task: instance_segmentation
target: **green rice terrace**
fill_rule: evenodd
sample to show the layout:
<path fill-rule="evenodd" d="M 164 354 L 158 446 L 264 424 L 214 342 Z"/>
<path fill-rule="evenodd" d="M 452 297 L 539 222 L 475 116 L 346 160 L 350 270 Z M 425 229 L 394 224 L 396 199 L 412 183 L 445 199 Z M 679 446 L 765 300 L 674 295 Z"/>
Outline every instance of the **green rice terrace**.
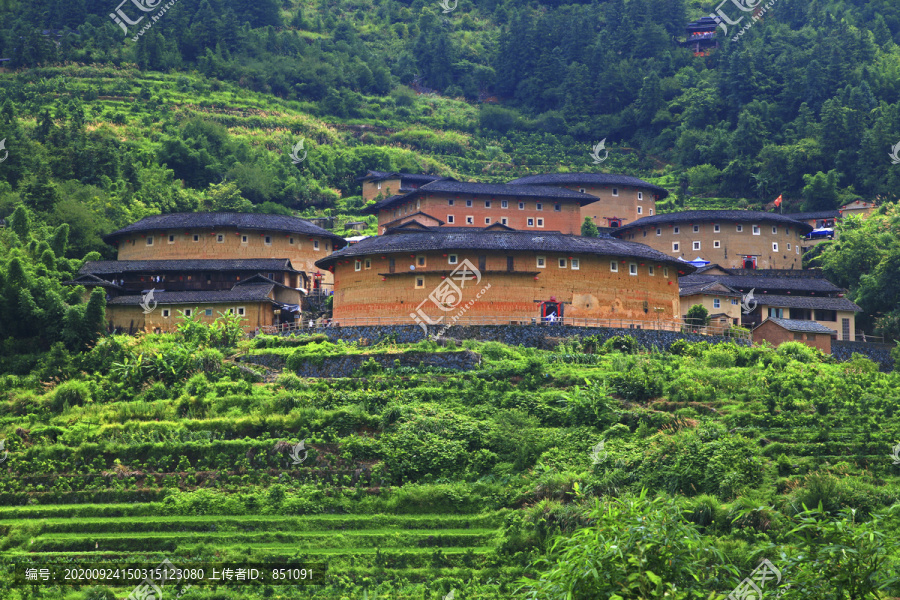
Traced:
<path fill-rule="evenodd" d="M 756 580 L 769 598 L 898 598 L 900 463 L 895 448 L 900 440 L 900 377 L 861 357 L 841 364 L 797 342 L 773 348 L 676 342 L 668 353 L 639 347 L 631 337 L 562 339 L 543 349 L 447 339 L 402 346 L 389 340 L 332 343 L 324 336 L 242 338 L 237 322 L 224 317 L 211 326 L 186 318 L 176 334 L 101 337 L 89 350 L 73 354 L 57 345 L 30 374 L 0 376 L 0 439 L 5 439 L 0 486 L 0 599 L 110 600 L 134 597 L 133 586 L 89 582 L 80 586 L 14 585 L 15 566 L 172 563 L 181 568 L 211 563 L 312 565 L 323 573 L 306 584 L 165 585 L 163 598 L 196 599 L 561 599 L 726 598 L 767 561 L 779 574 Z M 328 357 L 397 355 L 396 362 L 367 360 L 347 378 L 301 378 L 294 373 L 298 364 Z M 400 366 L 400 357 L 409 354 L 476 357 L 464 371 L 438 365 Z M 274 363 L 253 364 L 244 359 L 272 356 Z"/>

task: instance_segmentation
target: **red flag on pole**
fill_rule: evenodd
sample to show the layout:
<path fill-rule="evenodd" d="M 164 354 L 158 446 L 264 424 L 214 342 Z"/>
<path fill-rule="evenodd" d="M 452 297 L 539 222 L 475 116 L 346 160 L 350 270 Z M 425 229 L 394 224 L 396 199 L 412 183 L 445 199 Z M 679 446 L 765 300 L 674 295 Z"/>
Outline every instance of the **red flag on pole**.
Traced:
<path fill-rule="evenodd" d="M 776 199 L 774 202 L 774 206 L 779 208 L 782 202 L 782 195 L 780 194 Z"/>

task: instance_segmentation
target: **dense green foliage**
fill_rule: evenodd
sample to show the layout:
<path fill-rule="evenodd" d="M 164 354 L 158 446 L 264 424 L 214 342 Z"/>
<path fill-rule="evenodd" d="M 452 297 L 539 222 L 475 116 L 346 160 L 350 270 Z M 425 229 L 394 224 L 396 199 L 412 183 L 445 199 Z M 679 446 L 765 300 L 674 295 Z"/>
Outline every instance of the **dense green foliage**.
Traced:
<path fill-rule="evenodd" d="M 361 369 L 353 378 L 318 380 L 236 362 L 242 354 L 285 358 L 455 350 L 460 343 L 426 341 L 410 346 L 331 343 L 320 336 L 240 340 L 231 319 L 210 326 L 185 318 L 176 334 L 104 337 L 86 352 L 56 346 L 27 377 L 0 376 L 0 432 L 9 453 L 0 487 L 0 547 L 11 557 L 88 560 L 113 552 L 136 559 L 276 560 L 299 556 L 327 562 L 330 571 L 323 586 L 220 591 L 218 598 L 357 598 L 361 597 L 438 598 L 455 589 L 457 598 L 508 598 L 523 584 L 532 598 L 558 598 L 562 589 L 578 590 L 574 598 L 621 597 L 722 598 L 766 556 L 781 568 L 793 598 L 877 598 L 866 590 L 900 591 L 892 581 L 900 556 L 886 540 L 900 532 L 896 511 L 900 489 L 889 451 L 900 437 L 900 373 L 883 373 L 861 356 L 842 364 L 798 342 L 775 348 L 678 343 L 671 353 L 646 352 L 631 337 L 566 339 L 553 351 L 465 341 L 462 346 L 482 355 L 481 367 L 469 372 L 414 367 Z M 78 592 L 46 590 L 26 597 L 76 600 Z M 302 439 L 309 454 L 297 465 L 291 450 Z M 24 600 L 24 589 L 2 587 L 3 598 Z M 840 589 L 828 588 L 828 581 L 847 581 Z M 861 558 L 848 565 L 846 552 Z"/>

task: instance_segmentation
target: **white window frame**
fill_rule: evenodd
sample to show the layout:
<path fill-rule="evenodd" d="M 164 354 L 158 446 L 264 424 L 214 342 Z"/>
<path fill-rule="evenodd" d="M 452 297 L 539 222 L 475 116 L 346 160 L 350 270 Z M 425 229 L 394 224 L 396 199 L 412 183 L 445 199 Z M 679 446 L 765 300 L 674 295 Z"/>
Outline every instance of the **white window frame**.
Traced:
<path fill-rule="evenodd" d="M 224 243 L 225 239 L 225 238 L 224 234 L 217 234 L 216 239 L 217 243 Z"/>
<path fill-rule="evenodd" d="M 243 244 L 247 244 L 249 241 L 249 237 L 246 235 L 242 235 L 241 238 L 241 243 Z"/>
<path fill-rule="evenodd" d="M 485 219 L 485 223 L 486 225 L 490 225 L 491 223 L 491 219 L 490 217 L 486 217 Z"/>
<path fill-rule="evenodd" d="M 171 309 L 166 308 L 161 310 L 161 316 L 164 318 L 169 318 L 171 314 Z"/>
<path fill-rule="evenodd" d="M 719 233 L 720 231 L 720 225 L 718 224 L 714 224 L 714 233 Z"/>
<path fill-rule="evenodd" d="M 649 265 L 648 268 L 648 275 L 651 276 L 655 276 L 655 270 L 653 266 L 654 265 Z"/>
<path fill-rule="evenodd" d="M 542 203 L 538 202 L 537 204 L 536 202 L 536 210 L 538 211 L 542 211 Z"/>
<path fill-rule="evenodd" d="M 471 215 L 467 215 L 466 218 L 466 224 L 469 225 L 474 225 L 474 216 Z"/>
<path fill-rule="evenodd" d="M 417 268 L 421 267 L 423 268 L 427 267 L 427 260 L 426 255 L 417 255 L 416 258 L 416 266 Z"/>
<path fill-rule="evenodd" d="M 502 218 L 501 219 L 501 224 L 504 225 L 508 225 L 508 218 L 504 217 Z"/>
<path fill-rule="evenodd" d="M 663 274 L 665 278 L 668 278 L 669 276 L 669 272 L 668 267 L 664 267 L 663 270 Z"/>
<path fill-rule="evenodd" d="M 721 308 L 721 303 L 719 298 L 714 298 L 713 301 L 713 308 L 717 309 Z"/>
<path fill-rule="evenodd" d="M 643 193 L 639 191 L 637 194 L 638 201 L 642 201 L 643 199 Z"/>
<path fill-rule="evenodd" d="M 147 236 L 146 241 L 146 245 L 149 246 L 153 246 L 154 242 L 154 236 L 150 235 L 152 236 Z"/>
<path fill-rule="evenodd" d="M 235 313 L 239 316 L 246 316 L 246 311 L 245 307 L 241 306 L 237 307 L 236 308 Z"/>
<path fill-rule="evenodd" d="M 175 242 L 175 235 L 173 234 L 169 234 L 168 237 L 168 243 L 170 244 L 174 244 Z"/>
<path fill-rule="evenodd" d="M 759 226 L 757 225 L 753 225 L 752 228 L 752 234 L 755 235 L 761 235 L 761 230 Z"/>
<path fill-rule="evenodd" d="M 415 289 L 422 289 L 425 287 L 424 276 L 417 276 L 415 279 Z"/>
<path fill-rule="evenodd" d="M 319 240 L 314 240 L 313 243 L 313 247 L 316 251 L 320 250 Z"/>
<path fill-rule="evenodd" d="M 673 246 L 672 251 L 675 252 L 680 252 L 680 243 L 678 242 L 673 242 Z"/>
<path fill-rule="evenodd" d="M 561 212 L 561 203 L 554 203 L 554 211 L 557 212 Z"/>
<path fill-rule="evenodd" d="M 652 208 L 650 208 L 649 211 L 650 216 L 653 216 L 654 214 L 654 209 Z"/>
<path fill-rule="evenodd" d="M 611 272 L 619 273 L 618 272 L 618 262 L 614 260 L 610 262 L 610 268 Z"/>
<path fill-rule="evenodd" d="M 772 251 L 774 252 L 778 252 L 778 244 L 777 242 L 773 242 L 773 247 Z"/>
<path fill-rule="evenodd" d="M 773 234 L 777 234 L 777 226 L 773 226 L 772 228 L 772 232 Z"/>
<path fill-rule="evenodd" d="M 543 228 L 544 226 L 544 219 L 542 218 L 537 218 L 537 227 L 539 228 Z"/>
<path fill-rule="evenodd" d="M 568 262 L 567 258 L 562 258 L 562 257 L 558 259 L 558 267 L 562 269 L 563 269 L 567 268 Z"/>
<path fill-rule="evenodd" d="M 454 206 L 454 199 L 448 199 L 448 206 Z"/>
<path fill-rule="evenodd" d="M 570 262 L 570 266 L 571 270 L 580 270 L 580 259 L 578 258 L 572 258 Z"/>
<path fill-rule="evenodd" d="M 720 240 L 714 240 L 713 243 L 713 247 L 716 249 L 720 248 L 721 244 L 720 245 Z"/>
<path fill-rule="evenodd" d="M 699 225 L 693 225 L 692 228 L 694 233 L 699 233 Z"/>
<path fill-rule="evenodd" d="M 637 214 L 639 215 L 643 214 L 642 212 L 642 208 L 643 207 L 639 206 L 637 208 Z"/>
<path fill-rule="evenodd" d="M 504 209 L 508 209 L 508 200 L 502 200 L 501 203 L 501 208 Z"/>
<path fill-rule="evenodd" d="M 673 229 L 673 234 L 680 234 L 680 226 L 674 226 Z"/>
<path fill-rule="evenodd" d="M 484 200 L 485 207 L 486 209 L 490 209 L 492 206 L 491 207 L 491 202 L 490 200 L 486 200 L 485 202 Z"/>
<path fill-rule="evenodd" d="M 357 272 L 362 270 L 362 263 L 361 261 L 357 259 L 354 263 L 355 271 L 357 271 Z"/>
<path fill-rule="evenodd" d="M 449 254 L 448 257 L 448 264 L 453 265 L 459 264 L 458 263 L 458 255 L 456 254 Z"/>
<path fill-rule="evenodd" d="M 656 234 L 657 236 L 661 236 L 662 229 L 661 228 L 657 228 L 656 230 Z"/>
<path fill-rule="evenodd" d="M 736 227 L 736 232 L 743 232 L 743 225 L 741 224 L 737 224 Z"/>
<path fill-rule="evenodd" d="M 633 262 L 629 263 L 629 274 L 632 276 L 637 276 L 638 274 L 638 267 L 637 263 Z"/>
<path fill-rule="evenodd" d="M 792 245 L 791 243 L 787 243 L 787 250 L 789 253 L 792 249 Z"/>
<path fill-rule="evenodd" d="M 264 237 L 264 244 L 268 246 L 272 245 L 272 237 L 268 235 L 267 235 L 265 236 Z"/>
<path fill-rule="evenodd" d="M 193 309 L 185 309 L 183 312 L 184 316 L 187 317 L 191 317 L 193 313 Z"/>
<path fill-rule="evenodd" d="M 454 216 L 455 215 L 447 215 L 447 223 L 449 224 L 453 224 L 455 223 Z"/>
<path fill-rule="evenodd" d="M 471 207 L 473 206 L 473 202 L 471 199 L 467 199 L 466 202 L 466 207 Z"/>
<path fill-rule="evenodd" d="M 800 255 L 800 245 L 796 245 L 795 248 L 796 254 Z"/>
<path fill-rule="evenodd" d="M 195 242 L 199 242 L 200 240 L 200 235 L 198 234 L 193 234 L 193 238 L 192 241 Z"/>
<path fill-rule="evenodd" d="M 541 255 L 537 255 L 539 256 L 536 256 L 536 268 L 542 268 L 540 269 L 546 268 L 546 256 Z"/>
<path fill-rule="evenodd" d="M 618 189 L 619 188 L 612 188 L 612 196 L 617 197 L 619 196 Z"/>
<path fill-rule="evenodd" d="M 518 205 L 518 209 L 520 210 L 524 210 L 525 208 L 525 202 L 519 202 Z"/>
<path fill-rule="evenodd" d="M 371 269 L 371 259 L 367 259 L 369 258 L 365 259 L 365 263 L 364 268 L 367 270 Z"/>
<path fill-rule="evenodd" d="M 586 189 L 584 188 L 580 188 L 579 191 L 581 193 L 586 193 Z"/>
<path fill-rule="evenodd" d="M 699 241 L 693 241 L 692 248 L 695 251 L 697 251 L 701 250 L 701 242 Z"/>
<path fill-rule="evenodd" d="M 534 218 L 527 218 L 527 227 L 534 227 Z"/>

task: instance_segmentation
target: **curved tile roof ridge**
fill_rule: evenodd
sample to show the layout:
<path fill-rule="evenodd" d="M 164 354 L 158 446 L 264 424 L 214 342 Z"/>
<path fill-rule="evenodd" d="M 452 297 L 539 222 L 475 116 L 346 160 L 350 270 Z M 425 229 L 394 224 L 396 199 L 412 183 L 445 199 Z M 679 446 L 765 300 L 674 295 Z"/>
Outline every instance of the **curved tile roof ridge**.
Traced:
<path fill-rule="evenodd" d="M 528 175 L 509 181 L 509 185 L 545 185 L 578 184 L 582 183 L 604 185 L 626 185 L 645 188 L 651 190 L 660 195 L 660 199 L 667 197 L 669 193 L 666 189 L 633 176 L 607 173 L 598 173 L 577 172 L 573 173 L 552 173 Z"/>
<path fill-rule="evenodd" d="M 643 217 L 619 227 L 615 231 L 626 231 L 640 227 L 650 227 L 662 224 L 702 222 L 711 221 L 758 221 L 782 223 L 802 230 L 811 231 L 812 227 L 807 223 L 790 218 L 785 215 L 760 211 L 738 210 L 689 210 Z"/>
<path fill-rule="evenodd" d="M 109 242 L 120 236 L 147 231 L 157 231 L 187 229 L 220 228 L 231 228 L 251 230 L 268 230 L 324 237 L 343 242 L 342 238 L 308 221 L 293 216 L 250 213 L 222 212 L 196 212 L 192 213 L 171 213 L 149 216 L 118 230 L 103 236 L 104 241 Z"/>

